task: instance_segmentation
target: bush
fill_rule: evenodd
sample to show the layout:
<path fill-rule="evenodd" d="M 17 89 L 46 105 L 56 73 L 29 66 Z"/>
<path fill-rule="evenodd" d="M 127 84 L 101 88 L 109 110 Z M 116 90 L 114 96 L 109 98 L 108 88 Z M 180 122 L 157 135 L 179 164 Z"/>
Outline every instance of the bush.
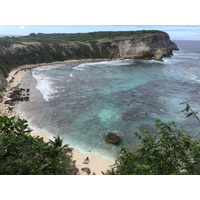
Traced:
<path fill-rule="evenodd" d="M 111 174 L 116 175 L 169 175 L 188 174 L 195 175 L 200 174 L 200 140 L 192 139 L 192 137 L 184 132 L 184 131 L 177 128 L 174 122 L 171 122 L 167 124 L 158 119 L 157 118 L 156 122 L 157 133 L 154 135 L 152 135 L 145 130 L 143 133 L 136 133 L 136 135 L 141 141 L 136 151 L 132 151 L 125 147 L 122 148 L 120 154 L 115 162 L 112 170 L 108 170 L 106 174 L 111 175 Z"/>
<path fill-rule="evenodd" d="M 44 142 L 42 137 L 32 137 L 29 130 L 27 129 L 28 125 L 26 120 L 17 119 L 14 117 L 9 118 L 5 116 L 0 116 L 0 170 L 0 174 L 15 175 L 55 175 L 55 174 L 59 175 L 64 174 L 68 175 L 77 174 L 77 169 L 75 166 L 75 161 L 72 160 L 72 151 L 67 145 L 63 146 L 60 142 L 57 146 Z M 55 139 L 61 140 L 60 138 Z"/>
<path fill-rule="evenodd" d="M 200 175 L 200 139 L 195 139 L 190 135 L 183 130 L 177 128 L 175 122 L 165 123 L 158 119 L 155 122 L 155 126 L 157 131 L 156 135 L 152 135 L 145 130 L 141 133 L 135 133 L 137 137 L 141 140 L 140 144 L 138 146 L 136 151 L 131 150 L 126 147 L 122 147 L 119 155 L 114 164 L 112 169 L 106 172 L 107 175 L 176 175 L 180 174 L 195 175 Z M 194 112 L 187 101 L 180 104 L 185 104 L 185 109 L 181 112 L 188 112 L 187 117 L 194 115 L 199 122 L 200 122 L 196 112 Z M 195 136 L 198 137 L 199 135 Z"/>

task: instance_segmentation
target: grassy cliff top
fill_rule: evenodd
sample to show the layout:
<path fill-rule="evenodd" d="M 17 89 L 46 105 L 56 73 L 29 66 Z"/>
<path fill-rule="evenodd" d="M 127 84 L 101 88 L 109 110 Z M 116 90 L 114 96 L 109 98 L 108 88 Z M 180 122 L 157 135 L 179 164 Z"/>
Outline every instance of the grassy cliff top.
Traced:
<path fill-rule="evenodd" d="M 39 33 L 38 34 L 32 33 L 27 36 L 13 37 L 4 37 L 0 38 L 0 45 L 6 46 L 8 47 L 12 44 L 17 44 L 24 43 L 22 44 L 31 43 L 41 43 L 39 42 L 46 43 L 66 43 L 71 41 L 75 42 L 98 41 L 102 42 L 107 41 L 117 40 L 124 39 L 129 39 L 141 37 L 151 34 L 165 34 L 167 33 L 161 31 L 155 30 L 142 30 L 140 31 L 103 31 L 99 32 L 81 33 L 69 33 L 71 34 L 64 33 L 66 34 L 60 33 L 49 34 Z"/>

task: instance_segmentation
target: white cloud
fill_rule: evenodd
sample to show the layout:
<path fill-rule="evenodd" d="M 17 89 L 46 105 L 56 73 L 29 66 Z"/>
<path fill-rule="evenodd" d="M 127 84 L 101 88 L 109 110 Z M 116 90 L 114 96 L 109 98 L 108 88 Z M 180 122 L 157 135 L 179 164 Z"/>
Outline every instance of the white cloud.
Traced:
<path fill-rule="evenodd" d="M 24 26 L 20 26 L 19 29 L 24 29 L 26 27 Z"/>

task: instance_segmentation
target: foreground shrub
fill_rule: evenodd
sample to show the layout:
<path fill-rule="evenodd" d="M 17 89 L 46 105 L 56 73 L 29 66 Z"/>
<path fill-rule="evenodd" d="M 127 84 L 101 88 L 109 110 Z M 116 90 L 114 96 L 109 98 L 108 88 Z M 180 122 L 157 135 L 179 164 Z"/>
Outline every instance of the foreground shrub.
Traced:
<path fill-rule="evenodd" d="M 9 118 L 5 116 L 0 116 L 0 174 L 25 175 L 52 175 L 57 174 L 59 175 L 64 174 L 68 175 L 77 174 L 77 169 L 75 166 L 75 161 L 72 160 L 72 150 L 66 145 L 62 147 L 62 140 L 59 138 L 55 138 L 55 143 L 59 143 L 59 145 L 53 145 L 53 140 L 50 144 L 43 141 L 43 138 L 39 137 L 32 137 L 28 128 L 27 121 L 19 119 L 13 117 Z"/>
<path fill-rule="evenodd" d="M 109 170 L 105 173 L 108 175 L 172 175 L 185 174 L 196 175 L 200 174 L 200 139 L 194 139 L 183 131 L 177 128 L 174 122 L 169 123 L 167 124 L 158 119 L 157 118 L 155 128 L 156 126 L 157 132 L 155 135 L 152 135 L 145 130 L 141 133 L 136 133 L 136 135 L 141 141 L 136 151 L 132 151 L 125 147 L 122 148 L 120 154 L 116 160 L 112 170 Z"/>

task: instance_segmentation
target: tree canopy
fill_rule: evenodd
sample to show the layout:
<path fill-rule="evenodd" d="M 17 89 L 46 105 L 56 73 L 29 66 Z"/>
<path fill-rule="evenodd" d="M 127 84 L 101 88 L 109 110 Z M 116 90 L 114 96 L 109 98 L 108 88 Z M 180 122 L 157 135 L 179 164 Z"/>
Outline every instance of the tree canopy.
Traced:
<path fill-rule="evenodd" d="M 37 33 L 30 33 L 32 34 L 26 36 L 12 37 L 1 37 L 0 40 L 0 44 L 4 46 L 9 46 L 14 43 L 31 42 L 54 43 L 58 43 L 75 42 L 98 41 L 96 40 L 107 39 L 112 40 L 116 39 L 131 38 L 141 37 L 148 34 L 155 34 L 153 33 L 160 34 L 167 34 L 163 32 L 156 30 L 142 30 L 138 31 L 102 31 L 98 32 L 80 33 L 55 33 L 51 34 Z"/>
<path fill-rule="evenodd" d="M 73 175 L 77 174 L 78 170 L 75 165 L 75 161 L 72 160 L 72 150 L 67 145 L 63 146 L 60 142 L 59 145 L 53 145 L 50 143 L 43 142 L 43 138 L 39 137 L 34 137 L 30 135 L 30 130 L 27 129 L 28 125 L 26 120 L 17 119 L 14 117 L 9 118 L 5 116 L 0 116 L 0 174 L 13 175 Z M 55 140 L 57 143 L 60 138 L 55 138 Z"/>

